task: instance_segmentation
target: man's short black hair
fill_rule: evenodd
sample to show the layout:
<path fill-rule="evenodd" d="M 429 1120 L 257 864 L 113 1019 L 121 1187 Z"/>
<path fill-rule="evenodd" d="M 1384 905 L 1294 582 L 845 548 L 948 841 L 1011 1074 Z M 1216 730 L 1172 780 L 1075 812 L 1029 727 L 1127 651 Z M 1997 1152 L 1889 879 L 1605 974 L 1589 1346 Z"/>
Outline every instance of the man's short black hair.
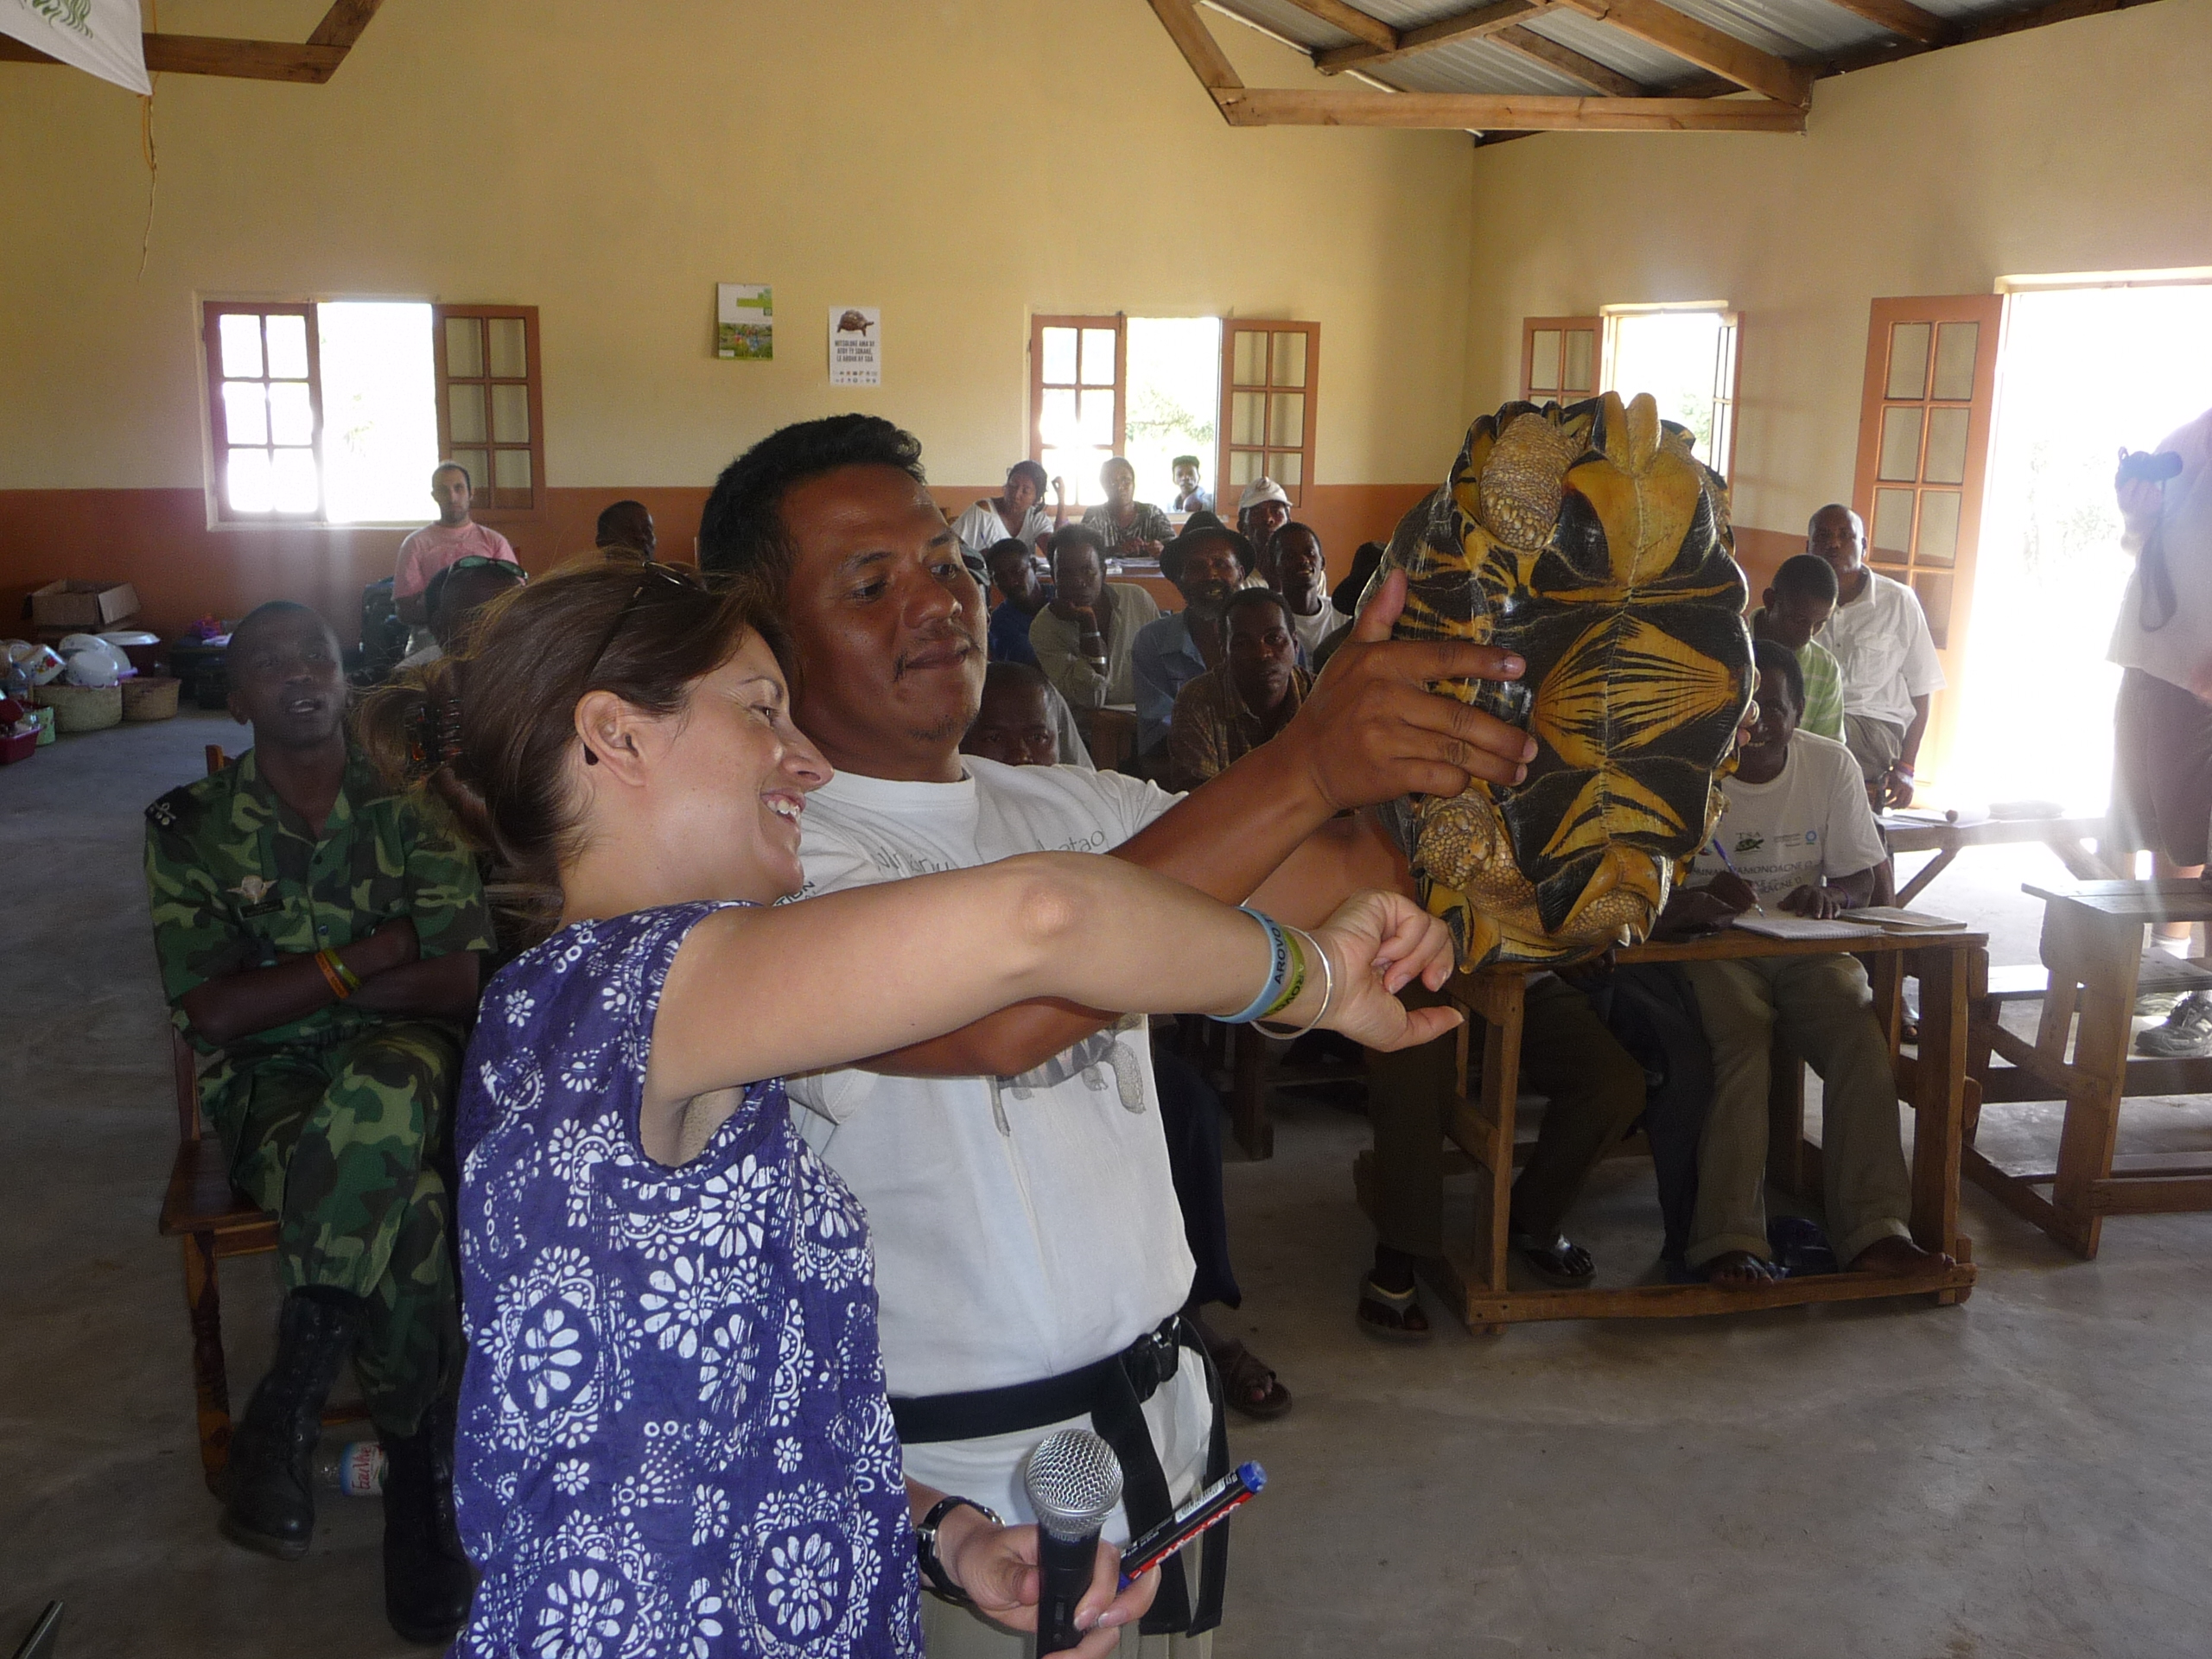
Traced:
<path fill-rule="evenodd" d="M 780 514 L 783 499 L 791 488 L 810 479 L 848 466 L 884 466 L 903 471 L 918 484 L 926 485 L 919 442 L 913 435 L 880 416 L 848 413 L 785 426 L 754 444 L 721 472 L 703 509 L 699 534 L 700 565 L 706 570 L 763 578 L 779 596 L 797 556 Z"/>
<path fill-rule="evenodd" d="M 1051 481 L 1046 469 L 1039 461 L 1032 460 L 1022 460 L 1014 463 L 1007 471 L 1007 480 L 1009 485 L 1016 477 L 1026 477 L 1031 480 L 1036 494 L 1041 500 L 1047 492 Z"/>
<path fill-rule="evenodd" d="M 434 486 L 435 479 L 440 474 L 450 471 L 460 473 L 468 485 L 473 494 L 474 486 L 473 476 L 467 467 L 455 461 L 448 460 L 442 461 L 434 467 L 430 476 Z"/>
<path fill-rule="evenodd" d="M 1053 532 L 1048 556 L 1057 575 L 1058 557 L 1068 549 L 1077 547 L 1087 548 L 1096 556 L 1103 577 L 1108 553 L 1103 539 L 1096 531 L 1082 524 L 1066 524 Z"/>
<path fill-rule="evenodd" d="M 1814 554 L 1800 554 L 1784 561 L 1776 571 L 1772 584 L 1776 593 L 1834 603 L 1840 594 L 1834 570 L 1827 560 Z"/>
<path fill-rule="evenodd" d="M 243 649 L 251 636 L 269 622 L 287 615 L 302 614 L 313 618 L 322 628 L 327 637 L 334 641 L 337 637 L 326 619 L 307 604 L 284 600 L 275 600 L 258 605 L 235 626 L 225 650 L 225 670 L 241 661 Z"/>
<path fill-rule="evenodd" d="M 1760 639 L 1754 642 L 1755 664 L 1764 683 L 1778 680 L 1785 686 L 1795 710 L 1802 716 L 1805 704 L 1805 692 L 1802 671 L 1795 653 L 1787 647 L 1770 640 Z"/>
<path fill-rule="evenodd" d="M 1274 589 L 1264 588 L 1239 588 L 1223 607 L 1223 623 L 1224 636 L 1228 631 L 1230 620 L 1240 609 L 1269 605 L 1280 612 L 1286 627 L 1291 629 L 1295 638 L 1294 619 L 1287 599 Z"/>
<path fill-rule="evenodd" d="M 625 519 L 632 515 L 643 515 L 649 519 L 650 512 L 644 504 L 634 499 L 627 499 L 609 505 L 598 517 L 595 527 L 595 545 L 601 547 L 614 545 L 629 546 L 626 542 L 619 543 L 610 539 L 625 531 Z"/>
<path fill-rule="evenodd" d="M 995 690 L 1001 690 L 1011 689 L 1049 690 L 1050 682 L 1039 667 L 1031 664 L 1011 661 L 996 661 L 988 665 L 983 684 L 983 695 L 988 696 Z M 1048 700 L 1047 714 L 1049 719 L 1050 711 Z"/>

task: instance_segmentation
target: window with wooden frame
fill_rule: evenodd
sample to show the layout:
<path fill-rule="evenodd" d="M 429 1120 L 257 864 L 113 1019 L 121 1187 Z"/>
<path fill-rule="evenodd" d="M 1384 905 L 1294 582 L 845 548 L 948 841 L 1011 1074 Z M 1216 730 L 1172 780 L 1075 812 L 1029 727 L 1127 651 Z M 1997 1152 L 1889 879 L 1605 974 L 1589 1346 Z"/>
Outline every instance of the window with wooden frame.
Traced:
<path fill-rule="evenodd" d="M 1522 327 L 1521 397 L 1529 402 L 1571 404 L 1597 395 L 1604 320 L 1598 316 L 1524 318 Z"/>
<path fill-rule="evenodd" d="M 536 307 L 440 305 L 433 308 L 440 457 L 466 467 L 472 479 L 475 512 L 530 512 L 537 507 L 543 474 L 537 312 Z"/>
<path fill-rule="evenodd" d="M 1867 525 L 1868 561 L 1875 569 L 1910 586 L 1919 599 L 1950 684 L 1959 684 L 1993 425 L 1993 396 L 2003 302 L 2001 295 L 1875 300 L 1872 308 L 1853 505 Z"/>
<path fill-rule="evenodd" d="M 1318 403 L 1319 323 L 1232 317 L 1223 323 L 1217 503 L 1228 516 L 1243 488 L 1263 476 L 1282 486 L 1294 509 L 1303 508 L 1313 477 Z"/>
<path fill-rule="evenodd" d="M 1599 386 L 1629 398 L 1645 392 L 1654 396 L 1662 419 L 1680 423 L 1694 435 L 1695 455 L 1725 478 L 1732 474 L 1739 360 L 1740 317 L 1724 302 L 1605 306 Z"/>
<path fill-rule="evenodd" d="M 317 337 L 311 303 L 208 302 L 202 309 L 217 515 L 223 521 L 315 520 L 322 516 L 324 490 L 319 447 L 321 428 Z"/>
<path fill-rule="evenodd" d="M 1123 316 L 1116 315 L 1036 315 L 1032 318 L 1030 457 L 1044 465 L 1049 475 L 1065 480 L 1071 505 L 1087 507 L 1104 501 L 1098 473 L 1105 459 L 1122 454 L 1126 429 L 1126 346 Z"/>
<path fill-rule="evenodd" d="M 543 499 L 543 431 L 536 314 L 531 307 L 435 306 L 425 301 L 216 301 L 203 302 L 202 326 L 209 421 L 209 496 L 213 520 L 226 524 L 298 522 L 340 524 L 420 523 L 429 513 L 429 476 L 441 460 L 458 459 L 471 473 L 477 514 L 491 518 L 537 509 Z"/>

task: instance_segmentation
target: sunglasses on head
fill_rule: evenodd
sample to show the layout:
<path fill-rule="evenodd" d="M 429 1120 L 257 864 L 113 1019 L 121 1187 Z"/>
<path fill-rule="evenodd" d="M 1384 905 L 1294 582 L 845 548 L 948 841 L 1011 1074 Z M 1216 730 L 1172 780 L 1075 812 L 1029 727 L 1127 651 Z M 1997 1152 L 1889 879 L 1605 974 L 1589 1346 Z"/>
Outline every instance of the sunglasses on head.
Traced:
<path fill-rule="evenodd" d="M 674 593 L 705 594 L 709 590 L 698 578 L 665 563 L 649 562 L 640 567 L 638 582 L 621 607 L 592 658 L 582 680 L 582 689 L 588 690 L 603 663 L 606 655 L 648 594 L 656 593 L 664 596 Z M 598 757 L 587 746 L 584 758 L 587 765 L 598 765 Z"/>

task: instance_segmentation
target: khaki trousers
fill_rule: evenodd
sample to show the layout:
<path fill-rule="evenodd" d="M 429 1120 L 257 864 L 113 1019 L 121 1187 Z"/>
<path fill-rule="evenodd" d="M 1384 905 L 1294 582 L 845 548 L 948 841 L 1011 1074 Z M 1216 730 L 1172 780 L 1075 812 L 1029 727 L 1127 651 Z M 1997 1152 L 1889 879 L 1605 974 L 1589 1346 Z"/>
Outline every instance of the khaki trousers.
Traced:
<path fill-rule="evenodd" d="M 1866 971 L 1853 957 L 1839 955 L 1682 963 L 1694 988 L 1713 1057 L 1715 1090 L 1699 1150 L 1697 1198 L 1686 1261 L 1694 1268 L 1732 1249 L 1770 1259 L 1764 1203 L 1771 1044 L 1778 1033 L 1823 1080 L 1821 1146 L 1827 1227 L 1838 1262 L 1845 1267 L 1882 1236 L 1909 1236 L 1910 1182 L 1901 1144 L 1898 1095 Z"/>
<path fill-rule="evenodd" d="M 1881 779 L 1902 755 L 1904 727 L 1872 715 L 1846 714 L 1844 741 L 1861 772 L 1863 779 L 1871 785 Z"/>
<path fill-rule="evenodd" d="M 1035 1646 L 1033 1636 L 1007 1631 L 967 1609 L 952 1605 L 925 1592 L 921 1597 L 924 1648 L 930 1659 L 1027 1659 Z M 1116 1652 L 1117 1659 L 1211 1659 L 1212 1631 L 1198 1636 L 1141 1636 L 1134 1627 L 1124 1628 Z"/>

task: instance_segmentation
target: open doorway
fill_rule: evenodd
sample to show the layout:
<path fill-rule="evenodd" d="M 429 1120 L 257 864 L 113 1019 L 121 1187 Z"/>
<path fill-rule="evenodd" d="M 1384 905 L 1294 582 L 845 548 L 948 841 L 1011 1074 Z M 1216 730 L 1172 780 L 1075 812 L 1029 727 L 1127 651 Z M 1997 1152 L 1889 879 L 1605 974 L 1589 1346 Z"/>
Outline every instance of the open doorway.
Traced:
<path fill-rule="evenodd" d="M 2104 658 L 2133 561 L 2123 550 L 2112 484 L 2118 448 L 2148 449 L 2212 403 L 2212 282 L 2018 288 L 2008 297 L 1994 435 L 1979 550 L 1958 735 L 1947 769 L 1945 796 L 1963 800 L 2049 800 L 2082 816 L 2102 812 L 2108 800 L 2112 759 L 2111 716 L 2120 671 Z"/>

